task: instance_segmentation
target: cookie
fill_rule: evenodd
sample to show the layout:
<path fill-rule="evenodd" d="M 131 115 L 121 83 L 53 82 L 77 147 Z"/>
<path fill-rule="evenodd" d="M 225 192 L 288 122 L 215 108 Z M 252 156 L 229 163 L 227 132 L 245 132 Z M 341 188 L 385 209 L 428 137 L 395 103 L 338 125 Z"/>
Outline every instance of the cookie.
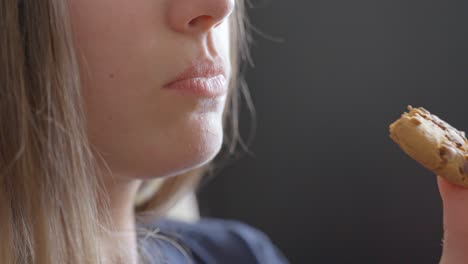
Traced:
<path fill-rule="evenodd" d="M 408 106 L 408 112 L 403 114 L 400 118 L 390 125 L 390 137 L 394 141 L 412 158 L 436 174 L 445 178 L 450 182 L 464 187 L 468 187 L 468 142 L 463 131 L 459 131 L 447 123 L 423 108 L 415 108 Z"/>

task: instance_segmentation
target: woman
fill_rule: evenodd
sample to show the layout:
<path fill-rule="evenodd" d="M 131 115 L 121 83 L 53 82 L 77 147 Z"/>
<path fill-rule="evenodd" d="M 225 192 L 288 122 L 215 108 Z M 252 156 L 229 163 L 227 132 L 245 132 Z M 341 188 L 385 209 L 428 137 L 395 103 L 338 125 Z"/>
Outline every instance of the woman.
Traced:
<path fill-rule="evenodd" d="M 160 219 L 170 205 L 183 194 L 193 189 L 210 162 L 222 147 L 224 121 L 236 106 L 236 77 L 238 70 L 238 51 L 243 44 L 242 3 L 229 0 L 50 0 L 33 1 L 0 0 L 0 170 L 0 263 L 11 263 L 168 263 L 286 263 L 285 258 L 260 231 L 234 221 L 204 220 L 194 224 L 184 224 Z M 163 178 L 165 183 L 155 192 L 152 181 Z"/>
<path fill-rule="evenodd" d="M 230 0 L 45 0 L 38 1 L 0 0 L 0 235 L 0 263 L 162 263 L 287 263 L 286 259 L 261 232 L 238 222 L 215 220 L 203 220 L 195 224 L 186 224 L 161 219 L 168 207 L 183 194 L 195 188 L 203 172 L 221 147 L 226 118 L 235 114 L 236 98 L 236 76 L 238 72 L 238 51 L 243 47 L 242 2 Z M 468 263 L 468 223 L 468 191 L 439 180 L 439 184 L 444 204 L 445 238 L 441 264 Z M 164 179 L 163 185 L 156 193 L 151 182 L 155 179 Z"/>

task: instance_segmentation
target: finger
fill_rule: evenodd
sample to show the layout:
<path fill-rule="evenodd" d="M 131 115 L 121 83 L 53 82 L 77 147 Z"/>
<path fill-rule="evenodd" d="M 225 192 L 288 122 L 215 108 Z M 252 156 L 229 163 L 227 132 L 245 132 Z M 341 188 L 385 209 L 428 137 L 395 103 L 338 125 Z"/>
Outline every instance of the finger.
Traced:
<path fill-rule="evenodd" d="M 437 180 L 438 182 L 439 189 L 443 204 L 444 222 L 444 229 L 445 233 L 455 234 L 458 236 L 468 236 L 468 188 L 461 187 L 453 184 L 449 182 L 443 178 L 439 176 Z"/>
<path fill-rule="evenodd" d="M 461 193 L 465 192 L 463 191 L 468 191 L 468 189 L 451 183 L 449 182 L 444 178 L 440 176 L 437 176 L 437 180 L 439 188 L 440 193 L 443 200 L 446 198 L 449 199 L 453 196 L 456 195 L 462 195 Z"/>
<path fill-rule="evenodd" d="M 468 252 L 467 248 L 468 242 L 468 189 L 453 184 L 441 177 L 437 178 L 440 194 L 442 199 L 443 205 L 444 232 L 443 245 L 443 249 L 440 264 L 451 264 L 468 263 Z"/>

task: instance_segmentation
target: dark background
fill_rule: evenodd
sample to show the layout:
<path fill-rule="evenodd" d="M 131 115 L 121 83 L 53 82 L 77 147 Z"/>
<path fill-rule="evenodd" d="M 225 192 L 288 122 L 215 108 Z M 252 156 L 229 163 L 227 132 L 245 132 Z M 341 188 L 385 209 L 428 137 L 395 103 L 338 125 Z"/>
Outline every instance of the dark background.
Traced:
<path fill-rule="evenodd" d="M 388 125 L 404 111 L 407 105 L 424 106 L 461 130 L 468 130 L 467 108 L 468 92 L 468 31 L 467 1 L 404 0 L 364 0 L 258 1 L 248 11 L 254 27 L 270 37 L 255 33 L 252 51 L 255 67 L 249 69 L 246 76 L 257 112 L 256 136 L 250 148 L 254 155 L 246 155 L 229 166 L 202 188 L 199 197 L 203 215 L 241 220 L 265 231 L 293 263 L 412 263 L 438 263 L 441 251 L 442 225 L 442 209 L 435 176 L 407 157 L 388 137 Z M 244 135 L 248 134 L 250 122 L 246 109 L 242 110 L 241 127 Z"/>

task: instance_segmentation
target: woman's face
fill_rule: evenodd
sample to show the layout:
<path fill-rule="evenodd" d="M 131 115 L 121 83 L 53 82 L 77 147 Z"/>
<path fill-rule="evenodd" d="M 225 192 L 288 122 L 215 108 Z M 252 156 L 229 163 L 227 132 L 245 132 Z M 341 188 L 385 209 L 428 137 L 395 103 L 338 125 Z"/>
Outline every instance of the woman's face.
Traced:
<path fill-rule="evenodd" d="M 230 75 L 228 18 L 234 7 L 235 0 L 69 0 L 76 47 L 78 52 L 82 77 L 83 93 L 88 120 L 89 136 L 94 147 L 103 156 L 113 173 L 123 177 L 138 178 L 158 177 L 178 174 L 202 165 L 211 160 L 221 148 L 223 134 L 222 117 L 226 99 L 225 91 Z M 166 84 L 180 77 L 192 78 L 167 88 Z"/>

